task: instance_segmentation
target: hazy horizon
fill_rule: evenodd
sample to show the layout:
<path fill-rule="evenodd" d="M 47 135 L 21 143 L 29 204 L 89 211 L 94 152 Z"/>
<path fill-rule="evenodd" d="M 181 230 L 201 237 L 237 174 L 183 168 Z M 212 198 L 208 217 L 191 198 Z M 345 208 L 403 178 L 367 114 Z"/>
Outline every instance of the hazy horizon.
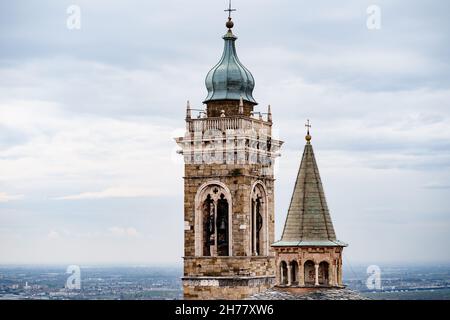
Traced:
<path fill-rule="evenodd" d="M 178 267 L 183 268 L 183 263 L 181 260 L 180 262 L 164 263 L 128 263 L 124 262 L 120 263 L 101 263 L 97 264 L 85 263 L 24 263 L 20 264 L 14 263 L 1 263 L 0 268 L 5 267 L 60 267 L 65 268 L 70 265 L 77 265 L 81 267 L 89 268 L 104 267 L 106 268 L 111 267 L 128 267 L 132 268 L 147 267 L 171 267 L 173 268 Z M 385 262 L 378 265 L 381 267 L 430 267 L 428 266 L 437 267 L 450 267 L 449 262 L 445 261 L 432 261 L 428 262 Z M 359 268 L 371 266 L 375 264 L 370 262 L 355 262 L 351 264 L 344 264 L 344 268 L 351 269 L 349 268 L 355 267 Z"/>

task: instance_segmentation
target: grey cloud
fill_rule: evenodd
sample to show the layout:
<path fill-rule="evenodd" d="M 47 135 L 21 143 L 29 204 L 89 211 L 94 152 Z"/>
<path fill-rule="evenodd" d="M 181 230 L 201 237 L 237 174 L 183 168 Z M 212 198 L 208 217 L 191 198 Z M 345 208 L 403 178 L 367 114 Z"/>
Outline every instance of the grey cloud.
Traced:
<path fill-rule="evenodd" d="M 106 260 L 121 260 L 110 242 L 93 247 L 88 243 L 62 236 L 61 248 L 52 248 L 45 237 L 52 230 L 62 235 L 67 228 L 74 234 L 95 234 L 113 226 L 136 226 L 150 241 L 119 245 L 123 253 L 132 247 L 133 255 L 125 257 L 128 262 L 141 258 L 146 261 L 163 260 L 178 261 L 182 253 L 182 164 L 170 163 L 170 153 L 176 147 L 169 132 L 183 128 L 186 99 L 199 108 L 205 95 L 204 77 L 222 53 L 226 3 L 203 0 L 187 5 L 185 1 L 77 1 L 82 10 L 82 30 L 70 31 L 65 28 L 66 7 L 73 2 L 37 1 L 0 1 L 0 193 L 25 196 L 21 199 L 0 204 L 1 244 L 15 243 L 11 246 L 0 246 L 0 256 L 23 261 L 54 261 L 56 252 L 63 257 L 67 247 L 86 260 L 105 256 Z M 312 119 L 313 142 L 337 232 L 351 245 L 345 253 L 353 259 L 395 259 L 398 253 L 428 245 L 440 248 L 448 242 L 448 202 L 444 194 L 448 189 L 450 154 L 449 30 L 448 1 L 377 1 L 382 9 L 382 31 L 367 31 L 365 8 L 373 1 L 286 1 L 251 0 L 236 3 L 235 28 L 239 57 L 256 78 L 255 96 L 262 111 L 271 102 L 276 132 L 285 142 L 277 176 L 276 227 L 280 235 L 304 143 L 304 120 Z M 144 198 L 123 198 L 60 200 L 54 198 L 105 190 L 115 186 L 138 188 L 161 188 L 167 195 Z M 427 251 L 420 259 L 427 261 L 436 253 Z M 424 242 L 418 243 L 415 234 L 423 232 Z M 375 245 L 366 234 L 376 235 L 379 239 Z M 384 206 L 372 211 L 366 209 L 382 202 Z M 14 234 L 23 234 L 22 241 L 15 242 Z"/>

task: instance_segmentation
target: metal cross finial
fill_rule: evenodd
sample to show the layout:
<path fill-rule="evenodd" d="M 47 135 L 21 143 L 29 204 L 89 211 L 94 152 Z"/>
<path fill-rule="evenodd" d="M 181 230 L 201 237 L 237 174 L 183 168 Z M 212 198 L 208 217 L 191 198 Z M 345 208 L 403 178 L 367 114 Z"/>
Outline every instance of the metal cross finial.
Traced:
<path fill-rule="evenodd" d="M 233 9 L 232 6 L 231 0 L 229 0 L 229 8 L 223 11 L 230 13 L 229 14 L 228 18 L 231 19 L 231 13 L 234 11 L 236 11 L 236 9 Z"/>
<path fill-rule="evenodd" d="M 307 129 L 307 133 L 309 136 L 309 129 L 311 128 L 310 121 L 311 120 L 307 119 L 307 124 L 306 122 L 305 126 Z"/>

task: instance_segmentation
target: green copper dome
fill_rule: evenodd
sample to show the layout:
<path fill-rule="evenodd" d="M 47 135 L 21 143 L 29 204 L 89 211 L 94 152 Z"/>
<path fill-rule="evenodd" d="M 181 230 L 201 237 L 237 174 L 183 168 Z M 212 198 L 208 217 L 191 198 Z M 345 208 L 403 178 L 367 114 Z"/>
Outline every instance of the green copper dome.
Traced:
<path fill-rule="evenodd" d="M 230 28 L 223 38 L 225 40 L 224 51 L 222 57 L 216 66 L 213 67 L 208 73 L 206 77 L 205 83 L 208 91 L 208 95 L 205 100 L 204 103 L 211 101 L 224 100 L 235 100 L 239 101 L 242 96 L 243 101 L 247 101 L 256 105 L 257 103 L 253 97 L 252 94 L 255 84 L 254 78 L 248 69 L 245 68 L 239 60 L 236 51 L 235 42 L 237 38 L 232 32 Z"/>

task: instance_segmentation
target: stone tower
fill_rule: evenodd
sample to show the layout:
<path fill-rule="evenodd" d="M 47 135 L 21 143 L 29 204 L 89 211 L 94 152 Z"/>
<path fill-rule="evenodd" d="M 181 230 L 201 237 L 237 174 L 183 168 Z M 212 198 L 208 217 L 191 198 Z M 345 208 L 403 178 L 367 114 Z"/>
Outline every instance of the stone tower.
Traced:
<path fill-rule="evenodd" d="M 276 253 L 277 286 L 302 287 L 342 287 L 342 250 L 347 244 L 337 240 L 326 201 L 322 184 L 312 146 L 309 131 L 310 126 L 308 121 L 308 131 L 304 151 L 291 200 L 281 240 L 272 245 Z"/>
<path fill-rule="evenodd" d="M 237 38 L 232 31 L 234 23 L 229 15 L 226 25 L 228 30 L 223 37 L 225 43 L 223 55 L 218 63 L 207 75 L 205 81 L 208 93 L 204 102 L 206 109 L 192 109 L 188 101 L 186 113 L 186 131 L 184 137 L 175 138 L 184 159 L 184 264 L 183 289 L 185 299 L 240 299 L 267 289 L 275 284 L 275 254 L 271 245 L 274 240 L 274 183 L 273 166 L 282 142 L 272 138 L 272 115 L 269 105 L 267 113 L 255 112 L 257 103 L 253 97 L 254 78 L 238 59 L 235 44 Z"/>

